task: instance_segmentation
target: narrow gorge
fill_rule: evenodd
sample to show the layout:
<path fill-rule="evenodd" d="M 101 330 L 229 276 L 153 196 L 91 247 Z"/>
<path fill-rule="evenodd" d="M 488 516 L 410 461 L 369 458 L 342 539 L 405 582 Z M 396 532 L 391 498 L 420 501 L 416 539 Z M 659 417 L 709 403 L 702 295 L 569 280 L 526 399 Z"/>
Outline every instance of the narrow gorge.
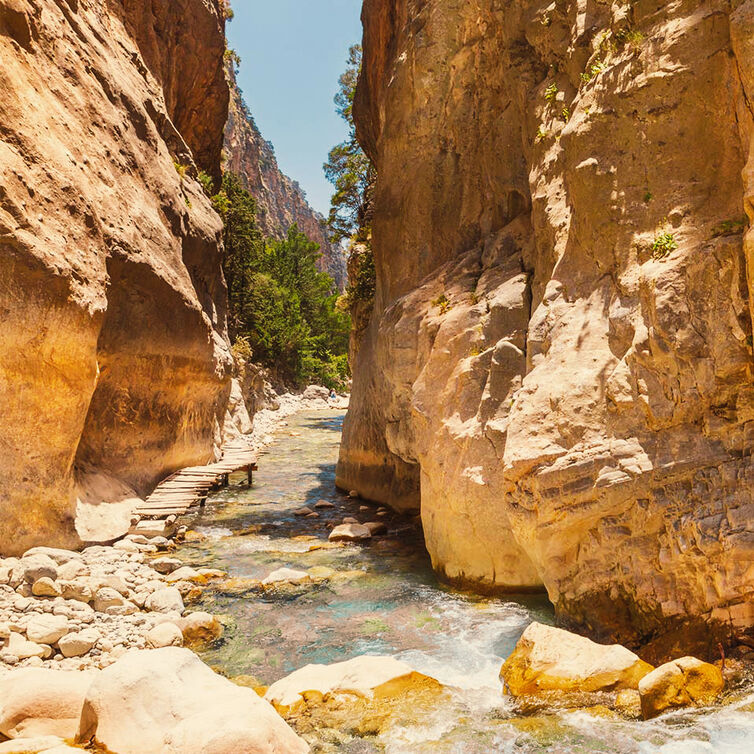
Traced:
<path fill-rule="evenodd" d="M 360 3 L 232 0 L 0 0 L 0 754 L 305 754 L 461 754 L 570 752 L 732 754 L 747 752 L 754 729 L 754 109 L 754 0 L 364 0 Z M 285 139 L 341 141 L 315 157 L 316 181 Z M 329 217 L 317 179 L 332 183 Z M 293 86 L 304 82 L 326 115 Z"/>
<path fill-rule="evenodd" d="M 545 588 L 561 620 L 595 636 L 644 646 L 657 660 L 685 644 L 713 656 L 719 643 L 751 642 L 754 622 L 751 283 L 748 232 L 751 113 L 751 41 L 754 5 L 747 2 L 428 2 L 367 1 L 364 5 L 364 69 L 354 106 L 359 138 L 378 169 L 372 228 L 377 288 L 371 321 L 358 346 L 351 403 L 338 470 L 338 484 L 401 509 L 420 510 L 432 564 L 449 582 L 474 589 L 500 592 Z"/>

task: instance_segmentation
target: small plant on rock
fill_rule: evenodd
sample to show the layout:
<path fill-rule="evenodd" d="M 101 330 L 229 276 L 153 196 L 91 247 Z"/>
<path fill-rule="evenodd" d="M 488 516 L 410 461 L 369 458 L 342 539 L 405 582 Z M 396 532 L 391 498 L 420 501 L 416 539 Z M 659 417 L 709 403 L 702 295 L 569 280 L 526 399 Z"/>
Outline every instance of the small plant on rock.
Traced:
<path fill-rule="evenodd" d="M 431 302 L 432 306 L 440 307 L 440 314 L 444 314 L 448 312 L 452 307 L 451 301 L 444 292 L 436 298 Z"/>
<path fill-rule="evenodd" d="M 598 59 L 588 67 L 586 71 L 581 74 L 581 80 L 583 83 L 587 83 L 600 74 L 606 68 L 606 64 L 601 60 Z"/>
<path fill-rule="evenodd" d="M 654 240 L 651 248 L 653 257 L 656 259 L 663 259 L 679 246 L 672 233 L 665 232 L 658 235 Z"/>
<path fill-rule="evenodd" d="M 553 102 L 557 96 L 559 92 L 558 86 L 555 82 L 551 82 L 545 90 L 544 97 L 547 102 Z"/>
<path fill-rule="evenodd" d="M 717 224 L 712 231 L 712 237 L 719 237 L 723 236 L 736 235 L 743 232 L 747 223 L 747 219 L 728 219 Z"/>
<path fill-rule="evenodd" d="M 212 177 L 201 169 L 198 173 L 197 178 L 203 189 L 205 193 L 208 197 L 212 197 L 214 194 L 214 181 Z"/>

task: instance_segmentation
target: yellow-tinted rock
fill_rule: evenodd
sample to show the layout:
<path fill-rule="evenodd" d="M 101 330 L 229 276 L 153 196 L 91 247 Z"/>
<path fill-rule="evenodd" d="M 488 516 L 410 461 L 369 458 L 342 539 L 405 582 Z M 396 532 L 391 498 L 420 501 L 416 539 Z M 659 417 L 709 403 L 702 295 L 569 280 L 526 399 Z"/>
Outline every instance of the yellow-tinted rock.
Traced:
<path fill-rule="evenodd" d="M 652 670 L 651 666 L 622 645 L 601 645 L 579 635 L 535 622 L 526 629 L 513 652 L 502 666 L 501 675 L 506 690 L 513 696 L 536 695 L 553 691 L 570 692 L 591 692 L 636 689 L 640 679 Z"/>
<path fill-rule="evenodd" d="M 416 711 L 436 704 L 444 688 L 437 680 L 417 672 L 407 665 L 388 656 L 360 656 L 347 661 L 330 665 L 308 665 L 271 685 L 264 697 L 302 733 L 314 727 L 328 727 L 352 730 L 362 735 L 377 733 L 399 711 Z"/>
<path fill-rule="evenodd" d="M 641 708 L 640 695 L 637 689 L 625 689 L 618 692 L 616 696 L 614 706 L 616 710 L 624 716 L 633 719 L 642 718 Z"/>
<path fill-rule="evenodd" d="M 724 688 L 724 682 L 720 668 L 692 657 L 685 657 L 663 664 L 642 678 L 638 686 L 641 699 L 641 711 L 646 720 L 658 715 L 667 710 L 680 707 L 705 705 L 714 702 Z"/>

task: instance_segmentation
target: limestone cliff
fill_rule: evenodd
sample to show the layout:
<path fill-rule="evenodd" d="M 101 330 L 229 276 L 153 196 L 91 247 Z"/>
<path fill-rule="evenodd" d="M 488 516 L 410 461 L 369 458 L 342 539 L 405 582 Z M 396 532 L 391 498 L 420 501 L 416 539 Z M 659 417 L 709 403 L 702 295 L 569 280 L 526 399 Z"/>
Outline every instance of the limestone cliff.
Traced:
<path fill-rule="evenodd" d="M 245 187 L 254 197 L 257 203 L 258 219 L 262 231 L 270 238 L 284 239 L 291 224 L 296 223 L 301 231 L 320 246 L 321 256 L 321 269 L 329 273 L 342 290 L 346 284 L 346 257 L 342 248 L 329 242 L 323 224 L 326 220 L 310 206 L 300 185 L 281 172 L 271 143 L 265 140 L 258 128 L 237 84 L 233 67 L 229 65 L 228 70 L 231 92 L 230 108 L 225 133 L 226 168 L 240 177 Z"/>
<path fill-rule="evenodd" d="M 355 99 L 359 138 L 379 171 L 372 232 L 378 282 L 374 314 L 358 348 L 353 395 L 338 470 L 339 485 L 400 508 L 420 508 L 434 568 L 454 582 L 492 591 L 545 587 L 561 618 L 597 634 L 633 644 L 653 641 L 646 654 L 667 655 L 678 636 L 708 645 L 752 636 L 754 624 L 754 405 L 751 303 L 754 243 L 745 214 L 753 215 L 752 102 L 754 98 L 754 1 L 745 2 L 533 0 L 365 0 L 364 68 Z"/>
<path fill-rule="evenodd" d="M 98 501 L 144 493 L 175 467 L 210 459 L 223 420 L 228 393 L 230 360 L 225 329 L 226 292 L 221 270 L 221 223 L 194 177 L 199 167 L 217 176 L 229 95 L 223 71 L 224 23 L 215 0 L 0 0 L 0 313 L 0 385 L 2 465 L 0 471 L 0 549 L 7 555 L 38 544 L 72 545 L 79 539 L 73 524 L 78 497 Z"/>

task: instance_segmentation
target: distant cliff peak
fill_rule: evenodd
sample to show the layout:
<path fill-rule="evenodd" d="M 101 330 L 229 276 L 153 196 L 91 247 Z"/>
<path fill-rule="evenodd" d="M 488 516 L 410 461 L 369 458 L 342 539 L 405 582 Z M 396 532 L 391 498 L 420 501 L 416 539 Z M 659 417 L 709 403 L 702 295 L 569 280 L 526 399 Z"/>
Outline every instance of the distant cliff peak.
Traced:
<path fill-rule="evenodd" d="M 226 168 L 240 177 L 245 187 L 254 197 L 257 203 L 257 217 L 261 230 L 270 237 L 284 239 L 289 227 L 295 223 L 311 240 L 319 244 L 322 254 L 322 269 L 328 272 L 342 290 L 346 280 L 346 256 L 342 248 L 329 242 L 325 226 L 325 218 L 310 206 L 299 183 L 285 175 L 279 168 L 272 143 L 263 137 L 242 95 L 232 66 L 228 66 L 228 76 L 231 92 L 229 115 L 225 131 Z"/>

